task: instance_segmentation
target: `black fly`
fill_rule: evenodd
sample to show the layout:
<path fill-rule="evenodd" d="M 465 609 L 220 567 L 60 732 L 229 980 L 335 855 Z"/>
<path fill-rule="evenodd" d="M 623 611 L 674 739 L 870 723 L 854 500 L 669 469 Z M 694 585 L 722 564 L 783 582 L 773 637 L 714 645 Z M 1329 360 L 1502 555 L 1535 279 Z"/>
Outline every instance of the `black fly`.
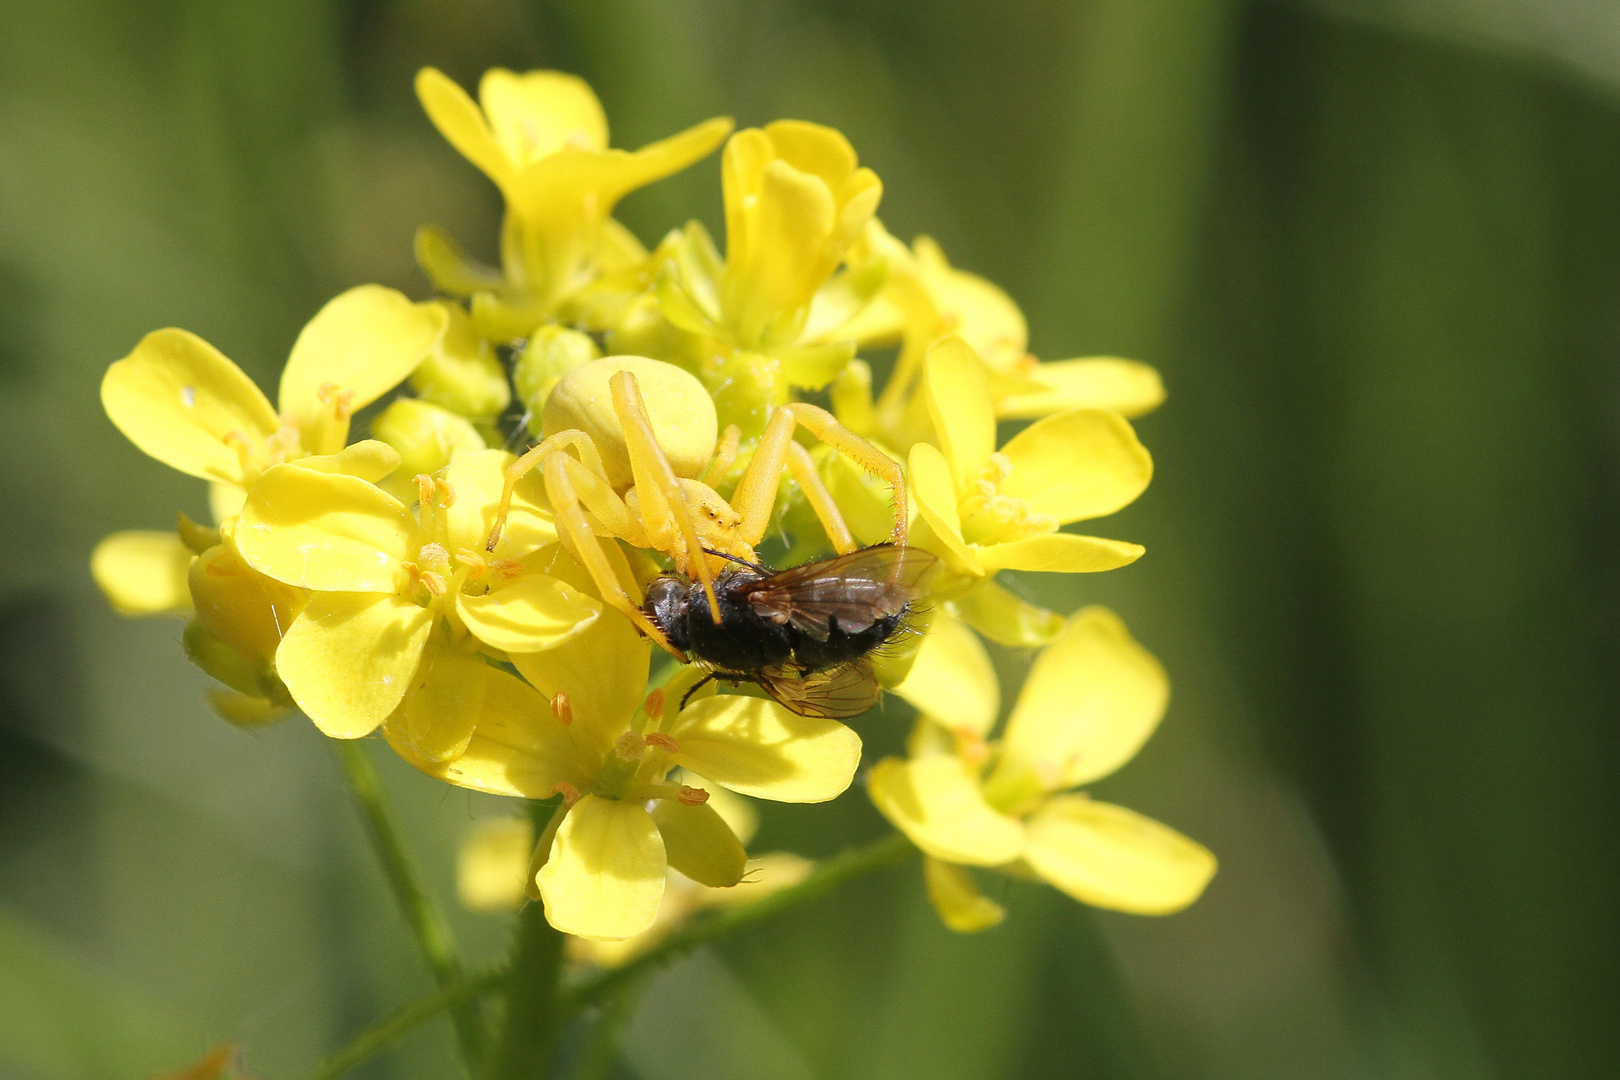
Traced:
<path fill-rule="evenodd" d="M 714 669 L 710 677 L 757 684 L 783 706 L 803 716 L 843 719 L 857 715 L 876 703 L 882 691 L 870 666 L 873 652 L 903 634 L 923 576 L 938 562 L 934 555 L 916 548 L 882 544 L 780 571 L 734 559 L 738 565 L 721 573 L 713 582 L 722 618 L 714 623 L 701 585 L 679 576 L 658 577 L 648 586 L 643 610 L 675 647 Z"/>

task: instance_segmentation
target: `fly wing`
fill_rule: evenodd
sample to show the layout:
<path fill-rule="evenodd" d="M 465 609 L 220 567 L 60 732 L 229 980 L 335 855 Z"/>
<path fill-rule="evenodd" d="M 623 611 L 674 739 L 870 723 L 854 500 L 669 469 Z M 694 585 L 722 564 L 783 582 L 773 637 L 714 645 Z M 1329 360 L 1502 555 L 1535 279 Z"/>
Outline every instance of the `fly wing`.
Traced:
<path fill-rule="evenodd" d="M 803 676 L 776 668 L 756 675 L 757 684 L 782 706 L 793 712 L 806 717 L 844 720 L 859 715 L 877 703 L 881 695 L 881 688 L 868 662 L 864 659 Z"/>
<path fill-rule="evenodd" d="M 828 639 L 833 618 L 846 634 L 864 631 L 880 619 L 900 615 L 915 594 L 919 582 L 939 562 L 936 556 L 921 549 L 884 544 L 862 549 L 832 558 L 781 571 L 765 578 L 747 592 L 747 600 L 756 613 L 775 622 L 789 624 L 819 640 Z"/>

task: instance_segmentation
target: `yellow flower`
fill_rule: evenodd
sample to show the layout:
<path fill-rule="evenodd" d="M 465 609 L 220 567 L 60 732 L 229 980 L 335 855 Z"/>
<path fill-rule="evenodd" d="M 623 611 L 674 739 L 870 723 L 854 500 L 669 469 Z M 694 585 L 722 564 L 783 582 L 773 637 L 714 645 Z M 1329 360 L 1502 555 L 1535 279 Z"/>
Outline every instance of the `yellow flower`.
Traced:
<path fill-rule="evenodd" d="M 735 885 L 720 887 L 702 884 L 672 868 L 667 871 L 665 890 L 651 927 L 623 941 L 571 937 L 567 944 L 569 957 L 576 963 L 605 967 L 620 965 L 651 948 L 694 915 L 705 910 L 744 904 L 799 882 L 814 868 L 813 862 L 788 852 L 773 852 L 747 859 L 742 877 Z M 519 817 L 486 818 L 476 823 L 463 842 L 457 858 L 457 890 L 464 907 L 474 911 L 496 912 L 517 910 L 525 901 L 535 840 L 529 820 Z M 758 827 L 757 813 L 748 800 L 721 787 L 709 788 L 707 805 L 713 808 L 745 848 Z"/>
<path fill-rule="evenodd" d="M 723 263 L 701 224 L 689 224 L 659 285 L 659 302 L 665 316 L 679 328 L 737 350 L 743 356 L 705 355 L 705 378 L 716 387 L 746 376 L 759 381 L 770 404 L 779 404 L 789 386 L 819 390 L 836 376 L 854 355 L 855 341 L 843 328 L 866 307 L 883 283 L 884 265 L 875 260 L 834 275 L 874 214 L 883 188 L 872 170 L 858 166 L 854 149 L 837 130 L 799 121 L 780 121 L 738 133 L 727 143 L 722 163 L 728 249 Z"/>
<path fill-rule="evenodd" d="M 368 734 L 405 700 L 420 755 L 453 758 L 470 738 L 488 665 L 474 651 L 480 647 L 499 653 L 548 649 L 589 627 L 601 610 L 600 603 L 541 570 L 556 536 L 549 519 L 520 487 L 502 544 L 487 557 L 484 548 L 511 455 L 487 449 L 463 456 L 446 468 L 442 481 L 422 477 L 418 514 L 362 477 L 291 464 L 272 467 L 254 484 L 235 526 L 234 538 L 247 562 L 262 573 L 315 594 L 287 631 L 275 656 L 278 672 L 298 706 L 329 736 L 352 739 Z"/>
<path fill-rule="evenodd" d="M 424 108 L 443 136 L 500 188 L 508 208 L 502 235 L 503 277 L 469 264 L 440 233 L 427 230 L 418 237 L 418 257 L 439 288 L 456 295 L 483 295 L 483 307 L 498 306 L 484 322 L 507 324 L 496 336 L 522 337 L 555 311 L 559 303 L 592 280 L 599 269 L 611 269 L 645 255 L 633 237 L 609 217 L 620 198 L 631 191 L 679 171 L 711 152 L 732 128 L 729 118 L 712 119 L 633 153 L 608 148 L 608 125 L 596 96 L 582 80 L 560 72 L 538 71 L 521 74 L 494 68 L 481 79 L 478 104 L 452 80 L 433 68 L 420 71 L 415 86 Z"/>
<path fill-rule="evenodd" d="M 999 569 L 1090 573 L 1125 566 L 1144 553 L 1139 545 L 1058 531 L 1061 525 L 1113 513 L 1137 498 L 1151 479 L 1152 463 L 1127 421 L 1114 412 L 1078 409 L 1041 419 L 996 450 L 996 421 L 986 388 L 987 376 L 983 363 L 961 338 L 949 335 L 928 350 L 924 396 L 941 447 L 920 442 L 911 447 L 909 477 L 921 516 L 911 542 L 940 554 L 956 577 L 935 587 L 938 594 L 956 604 L 957 612 L 995 639 L 1016 644 L 1045 643 L 1027 637 L 1047 616 L 1017 601 L 989 580 Z"/>
<path fill-rule="evenodd" d="M 1078 408 L 1104 409 L 1135 417 L 1160 405 L 1165 395 L 1158 373 L 1143 363 L 1108 356 L 1041 362 L 1027 352 L 1027 326 L 1022 312 L 1007 294 L 984 278 L 953 268 L 933 239 L 922 235 L 909 250 L 873 220 L 861 244 L 863 256 L 885 262 L 889 272 L 882 292 L 848 329 L 863 347 L 900 341 L 902 348 L 894 371 L 874 409 L 868 433 L 880 433 L 895 449 L 906 451 L 913 441 L 928 437 L 928 418 L 916 393 L 927 349 L 945 335 L 954 333 L 975 349 L 989 370 L 988 386 L 997 419 L 1030 419 Z M 869 393 L 862 403 L 851 402 L 839 415 L 862 406 L 872 410 Z"/>
<path fill-rule="evenodd" d="M 887 758 L 874 768 L 868 789 L 879 810 L 929 856 L 928 890 L 946 923 L 959 930 L 981 929 L 1000 919 L 1000 908 L 977 892 L 963 866 L 989 867 L 1041 878 L 1082 903 L 1140 914 L 1168 914 L 1195 901 L 1217 868 L 1209 850 L 1156 821 L 1070 790 L 1113 773 L 1136 753 L 1163 717 L 1169 686 L 1160 664 L 1134 640 L 1114 613 L 1094 606 L 1075 613 L 1057 641 L 1041 653 L 1027 679 L 999 741 L 986 741 L 995 717 L 993 690 L 982 684 L 992 677 L 977 641 L 967 632 L 943 632 L 938 620 L 907 682 L 895 691 L 915 701 L 924 714 L 912 739 L 910 760 Z M 934 685 L 945 672 L 955 672 L 958 683 L 980 684 L 966 705 Z"/>
<path fill-rule="evenodd" d="M 581 634 L 549 652 L 511 658 L 533 685 L 493 669 L 473 735 L 464 753 L 452 761 L 430 761 L 414 751 L 397 713 L 383 729 L 398 752 L 423 772 L 474 790 L 535 799 L 563 792 L 565 800 L 537 845 L 530 881 L 554 927 L 581 937 L 622 941 L 652 927 L 664 892 L 669 866 L 702 885 L 725 887 L 737 884 L 746 869 L 743 846 L 701 790 L 670 781 L 668 774 L 675 766 L 741 794 L 787 802 L 819 802 L 834 798 L 848 788 L 860 758 L 860 737 L 837 721 L 799 716 L 768 700 L 752 696 L 699 694 L 683 710 L 677 704 L 701 674 L 688 668 L 667 687 L 642 698 L 651 646 L 627 620 L 609 611 Z"/>
<path fill-rule="evenodd" d="M 193 605 L 187 585 L 187 573 L 194 553 L 173 531 L 131 530 L 111 534 L 98 543 L 91 556 L 91 575 L 113 609 L 121 614 L 133 616 L 188 613 Z"/>
<path fill-rule="evenodd" d="M 279 382 L 280 415 L 246 374 L 211 345 L 187 331 L 171 328 L 148 334 L 130 355 L 111 365 L 102 382 L 101 399 L 109 418 L 140 450 L 180 471 L 210 481 L 216 519 L 223 519 L 240 506 L 244 491 L 268 467 L 304 456 L 333 454 L 344 448 L 352 414 L 404 381 L 443 332 L 446 315 L 437 304 L 414 304 L 394 290 L 368 284 L 349 290 L 331 301 L 302 329 Z"/>

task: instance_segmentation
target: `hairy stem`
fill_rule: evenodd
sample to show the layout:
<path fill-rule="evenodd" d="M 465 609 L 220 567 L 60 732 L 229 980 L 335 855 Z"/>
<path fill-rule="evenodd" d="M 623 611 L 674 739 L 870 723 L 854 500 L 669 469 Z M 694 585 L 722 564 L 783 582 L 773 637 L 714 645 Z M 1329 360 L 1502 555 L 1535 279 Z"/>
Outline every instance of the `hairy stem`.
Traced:
<path fill-rule="evenodd" d="M 532 902 L 519 913 L 511 963 L 504 981 L 505 1012 L 501 1032 L 490 1059 L 489 1080 L 541 1080 L 548 1075 L 562 1017 L 558 1007 L 564 935 L 548 924 L 542 903 Z M 530 803 L 536 836 L 542 835 L 557 802 Z"/>
<path fill-rule="evenodd" d="M 371 843 L 409 929 L 441 993 L 462 984 L 464 975 L 449 926 L 423 886 L 416 865 L 406 849 L 400 827 L 387 801 L 380 778 L 364 745 L 358 740 L 332 740 L 351 789 L 364 814 Z M 486 1037 L 480 1005 L 470 996 L 448 998 L 441 1007 L 449 1007 L 460 1047 L 470 1072 L 476 1067 Z"/>

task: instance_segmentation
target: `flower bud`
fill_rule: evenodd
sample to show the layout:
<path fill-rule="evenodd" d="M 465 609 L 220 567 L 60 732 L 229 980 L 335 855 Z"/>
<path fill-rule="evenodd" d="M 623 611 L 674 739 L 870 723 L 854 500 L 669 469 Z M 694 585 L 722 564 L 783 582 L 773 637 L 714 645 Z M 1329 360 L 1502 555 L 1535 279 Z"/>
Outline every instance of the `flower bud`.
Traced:
<path fill-rule="evenodd" d="M 196 613 L 193 625 L 203 627 L 212 638 L 241 657 L 255 672 L 269 669 L 283 634 L 307 601 L 303 590 L 281 583 L 254 570 L 242 558 L 229 538 L 195 558 L 189 570 L 188 581 Z M 253 692 L 212 670 L 194 655 L 192 659 L 217 679 L 245 692 Z M 187 629 L 188 653 L 192 631 Z"/>
<path fill-rule="evenodd" d="M 411 385 L 422 399 L 463 416 L 474 417 L 493 417 L 503 412 L 511 401 L 511 390 L 504 371 L 491 346 L 480 334 L 460 304 L 446 302 L 441 305 L 450 314 L 445 332 L 410 376 Z"/>
<path fill-rule="evenodd" d="M 371 436 L 398 451 L 401 463 L 382 486 L 408 502 L 413 501 L 415 489 L 413 478 L 419 475 L 432 475 L 465 454 L 486 449 L 484 441 L 473 424 L 465 418 L 438 406 L 417 399 L 402 398 L 395 401 L 372 421 Z"/>
<path fill-rule="evenodd" d="M 700 477 L 713 455 L 719 428 L 713 400 L 696 377 L 680 368 L 663 362 L 634 355 L 601 358 L 572 368 L 555 386 L 542 409 L 542 429 L 546 437 L 569 428 L 584 431 L 598 447 L 609 482 L 620 492 L 629 489 L 633 480 L 624 431 L 614 407 L 610 379 L 623 370 L 634 374 L 657 441 L 677 476 L 688 478 Z"/>
<path fill-rule="evenodd" d="M 599 358 L 601 354 L 596 344 L 588 335 L 552 324 L 537 329 L 515 363 L 513 377 L 519 399 L 529 414 L 531 430 L 538 434 L 540 414 L 547 398 L 559 380 L 577 366 Z"/>

